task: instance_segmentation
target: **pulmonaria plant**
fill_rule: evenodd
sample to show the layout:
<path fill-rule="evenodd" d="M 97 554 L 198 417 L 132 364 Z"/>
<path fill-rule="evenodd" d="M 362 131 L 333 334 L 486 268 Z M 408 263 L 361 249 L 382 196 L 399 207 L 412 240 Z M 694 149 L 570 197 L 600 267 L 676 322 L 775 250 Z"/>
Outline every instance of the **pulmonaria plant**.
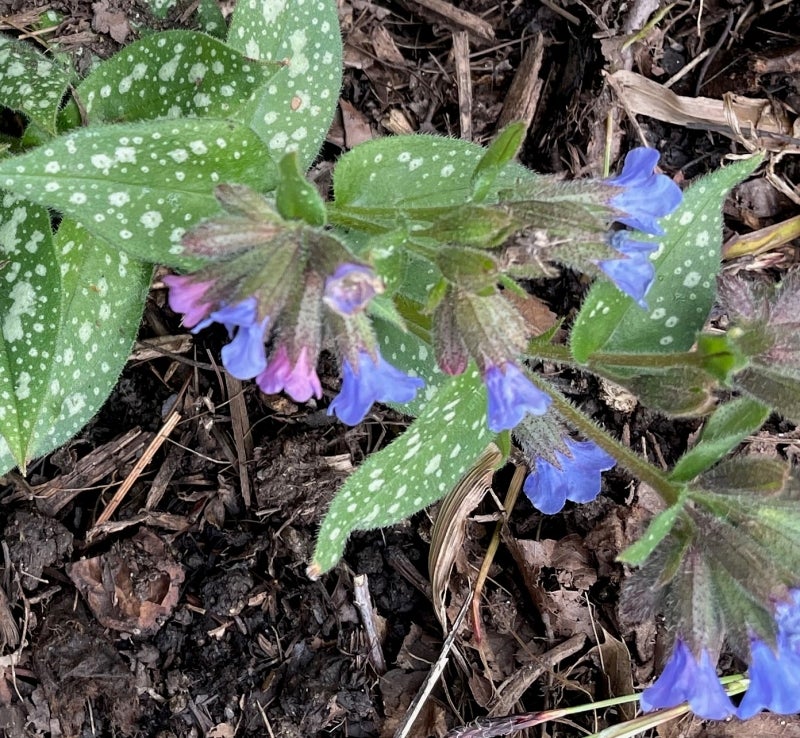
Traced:
<path fill-rule="evenodd" d="M 328 411 L 350 426 L 362 422 L 374 402 L 410 402 L 425 381 L 409 376 L 387 363 L 380 354 L 372 327 L 362 314 L 374 296 L 384 291 L 382 281 L 368 265 L 355 262 L 343 244 L 326 231 L 310 225 L 285 220 L 253 193 L 231 185 L 218 188 L 219 199 L 230 215 L 206 221 L 183 239 L 187 250 L 205 256 L 219 251 L 221 257 L 193 275 L 166 275 L 170 308 L 184 314 L 183 323 L 196 333 L 215 323 L 223 325 L 232 340 L 220 351 L 224 368 L 238 380 L 254 379 L 263 392 L 285 392 L 298 403 L 322 397 L 322 386 L 316 369 L 321 349 L 326 338 L 342 356 L 343 387 Z M 276 340 L 268 362 L 266 344 L 271 334 Z M 237 244 L 233 255 L 225 253 L 225 246 L 232 241 Z"/>
<path fill-rule="evenodd" d="M 757 432 L 772 410 L 800 421 L 799 277 L 789 276 L 778 287 L 726 276 L 718 297 L 725 330 L 704 328 L 717 298 L 723 201 L 730 188 L 754 171 L 760 158 L 737 162 L 693 183 L 685 192 L 657 169 L 659 154 L 650 148 L 631 149 L 617 175 L 573 181 L 535 174 L 513 161 L 526 133 L 521 123 L 510 126 L 487 148 L 453 139 L 415 134 L 370 141 L 343 155 L 333 170 L 333 200 L 325 201 L 304 175 L 323 142 L 341 86 L 341 46 L 335 2 L 287 3 L 266 15 L 260 3 L 238 2 L 227 31 L 153 33 L 92 70 L 82 82 L 21 40 L 0 36 L 0 104 L 21 112 L 29 127 L 0 162 L 0 263 L 6 288 L 0 294 L 0 474 L 55 449 L 90 419 L 110 392 L 137 333 L 152 263 L 166 265 L 169 305 L 195 334 L 217 323 L 229 336 L 220 353 L 226 371 L 268 393 L 284 392 L 298 403 L 317 400 L 346 425 L 361 423 L 376 402 L 390 403 L 416 417 L 405 433 L 363 463 L 337 493 L 322 523 L 309 574 L 317 577 L 337 564 L 351 531 L 396 523 L 446 495 L 495 442 L 505 450 L 514 439 L 529 470 L 523 490 L 541 514 L 556 514 L 569 503 L 591 503 L 602 490 L 602 473 L 615 465 L 659 494 L 665 507 L 620 558 L 637 569 L 623 592 L 623 609 L 633 621 L 663 616 L 673 656 L 641 701 L 648 710 L 686 702 L 703 718 L 799 710 L 800 486 L 790 465 L 771 458 L 729 456 L 746 437 Z M 553 364 L 611 379 L 658 413 L 705 418 L 699 438 L 668 473 L 648 463 L 578 410 L 546 376 Z M 595 281 L 571 323 L 543 309 L 527 292 L 559 265 L 586 274 Z M 736 707 L 715 672 L 724 644 L 749 665 L 749 689 Z M 325 350 L 337 358 L 343 379 L 328 381 L 317 368 Z"/>

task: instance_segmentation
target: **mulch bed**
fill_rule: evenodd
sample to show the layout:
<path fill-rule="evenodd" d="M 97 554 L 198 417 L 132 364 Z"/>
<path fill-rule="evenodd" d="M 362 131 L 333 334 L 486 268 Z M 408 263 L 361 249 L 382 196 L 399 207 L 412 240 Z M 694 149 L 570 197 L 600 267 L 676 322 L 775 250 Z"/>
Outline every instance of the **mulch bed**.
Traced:
<path fill-rule="evenodd" d="M 437 507 L 391 529 L 354 535 L 341 566 L 315 583 L 305 576 L 316 528 L 337 486 L 369 453 L 382 447 L 405 426 L 401 415 L 376 407 L 363 425 L 348 430 L 324 413 L 339 384 L 333 363 L 323 373 L 324 399 L 301 407 L 224 376 L 218 362 L 221 334 L 187 335 L 168 306 L 157 274 L 134 355 L 105 408 L 76 439 L 31 468 L 25 480 L 13 472 L 0 480 L 3 563 L 0 596 L 0 731 L 9 736 L 261 736 L 440 737 L 469 720 L 575 705 L 628 693 L 648 683 L 664 657 L 656 623 L 621 623 L 615 606 L 626 571 L 614 558 L 645 526 L 655 506 L 650 492 L 616 471 L 605 475 L 605 494 L 593 503 L 544 518 L 522 498 L 505 524 L 497 526 L 513 469 L 497 474 L 493 496 L 449 522 L 463 531 L 463 542 L 451 558 L 436 547 L 428 565 Z M 345 77 L 340 106 L 312 178 L 324 190 L 335 158 L 361 141 L 394 133 L 431 132 L 486 143 L 508 121 L 522 119 L 530 125 L 522 160 L 534 169 L 571 176 L 601 175 L 604 151 L 617 155 L 645 141 L 663 152 L 662 168 L 682 183 L 712 169 L 728 154 L 747 147 L 700 97 L 721 101 L 731 94 L 761 99 L 786 130 L 765 130 L 773 151 L 787 144 L 800 107 L 798 40 L 800 3 L 775 2 L 772 9 L 718 1 L 676 6 L 653 28 L 628 44 L 660 3 L 463 0 L 339 0 L 345 50 Z M 134 38 L 134 28 L 149 17 L 146 5 L 123 0 L 0 1 L 0 29 L 21 34 L 48 7 L 64 19 L 40 39 L 73 53 L 80 70 L 90 54 L 107 56 Z M 669 465 L 684 450 L 698 423 L 655 416 L 596 380 L 564 371 L 555 379 L 572 400 L 657 464 Z M 773 177 L 742 186 L 727 205 L 727 237 L 749 233 L 797 214 L 798 158 L 777 158 Z M 424 699 L 413 727 L 403 724 L 480 569 L 495 531 L 501 537 L 477 608 L 459 628 L 443 678 Z M 660 736 L 800 735 L 800 721 L 762 716 L 747 723 L 709 725 L 689 719 L 658 730 Z M 520 731 L 519 735 L 581 736 L 633 716 L 624 706 Z M 529 286 L 561 316 L 573 314 L 587 285 L 574 274 Z M 795 263 L 796 240 L 730 261 L 725 267 L 778 275 Z M 636 114 L 647 82 L 664 84 L 689 107 L 661 120 Z M 792 456 L 798 435 L 790 424 L 775 423 L 752 442 Z M 432 588 L 444 565 L 453 568 L 443 591 Z M 173 11 L 164 28 L 187 19 L 186 4 Z M 608 78 L 604 70 L 638 74 Z"/>

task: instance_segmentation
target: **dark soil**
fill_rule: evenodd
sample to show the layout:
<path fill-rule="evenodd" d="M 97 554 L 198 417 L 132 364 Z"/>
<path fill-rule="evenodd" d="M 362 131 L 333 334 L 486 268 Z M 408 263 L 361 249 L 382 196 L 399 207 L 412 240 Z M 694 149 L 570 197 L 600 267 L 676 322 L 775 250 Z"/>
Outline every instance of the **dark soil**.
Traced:
<path fill-rule="evenodd" d="M 215 367 L 222 336 L 206 332 L 168 356 L 140 358 L 148 343 L 184 334 L 156 279 L 141 331 L 139 348 L 105 407 L 79 437 L 32 468 L 25 480 L 13 472 L 0 480 L 0 527 L 4 529 L 0 611 L 0 733 L 9 736 L 239 736 L 388 738 L 396 733 L 452 628 L 438 622 L 427 565 L 435 508 L 391 529 L 355 535 L 339 568 L 315 583 L 305 575 L 317 526 L 336 488 L 354 467 L 403 429 L 403 417 L 377 408 L 363 425 L 347 430 L 324 413 L 339 384 L 332 366 L 324 379 L 325 399 L 302 407 L 222 377 Z M 644 140 L 663 151 L 662 168 L 678 180 L 692 179 L 744 146 L 708 128 L 676 126 L 640 116 L 635 126 L 601 73 L 624 66 L 662 83 L 708 49 L 712 52 L 671 87 L 678 95 L 717 97 L 729 92 L 763 98 L 794 120 L 800 107 L 800 76 L 786 60 L 797 57 L 800 4 L 707 1 L 702 5 L 679 5 L 637 43 L 623 50 L 625 36 L 639 29 L 658 3 L 453 0 L 472 20 L 458 27 L 414 0 L 339 0 L 346 64 L 341 107 L 312 176 L 324 187 L 336 156 L 365 138 L 413 130 L 489 141 L 509 103 L 535 99 L 523 159 L 530 167 L 571 176 L 599 175 L 604 148 L 616 155 Z M 408 736 L 440 736 L 472 719 L 570 706 L 624 694 L 647 684 L 663 661 L 657 623 L 621 623 L 615 606 L 626 571 L 614 558 L 643 528 L 655 508 L 648 490 L 611 471 L 598 501 L 545 518 L 521 498 L 503 529 L 477 615 L 462 626 L 443 677 L 427 698 Z M 65 18 L 45 39 L 75 54 L 79 68 L 87 51 L 105 57 L 133 38 L 133 27 L 186 23 L 185 3 L 163 24 L 153 22 L 144 3 L 121 0 L 0 1 L 0 28 L 17 34 L 32 25 L 33 9 L 55 8 Z M 583 409 L 657 464 L 670 465 L 685 448 L 698 423 L 657 417 L 592 379 L 564 372 L 555 381 Z M 452 623 L 483 564 L 499 511 L 491 497 L 459 522 L 466 532 L 445 594 Z M 796 214 L 798 203 L 763 179 L 742 189 L 728 205 L 728 227 L 743 233 Z M 689 720 L 657 730 L 663 736 L 800 735 L 800 721 L 765 717 L 743 724 L 706 725 Z M 96 521 L 172 409 L 184 418 L 106 524 Z M 633 716 L 622 706 L 524 730 L 517 734 L 579 737 Z M 559 314 L 571 315 L 587 285 L 573 274 L 529 286 Z M 727 268 L 780 271 L 795 263 L 797 241 L 760 255 L 744 257 Z M 510 92 L 524 57 L 541 37 L 541 87 L 528 86 L 519 101 Z M 467 30 L 472 97 L 457 85 L 452 34 Z M 789 425 L 773 425 L 759 441 L 763 444 L 794 450 L 798 436 Z M 790 156 L 776 163 L 776 176 L 797 193 L 797 159 Z M 358 609 L 356 576 L 365 575 L 372 607 Z M 495 492 L 506 497 L 511 469 L 496 475 Z M 753 71 L 757 59 L 773 60 L 768 73 Z M 494 30 L 494 41 L 480 35 L 484 24 Z M 373 626 L 379 654 L 366 634 Z"/>

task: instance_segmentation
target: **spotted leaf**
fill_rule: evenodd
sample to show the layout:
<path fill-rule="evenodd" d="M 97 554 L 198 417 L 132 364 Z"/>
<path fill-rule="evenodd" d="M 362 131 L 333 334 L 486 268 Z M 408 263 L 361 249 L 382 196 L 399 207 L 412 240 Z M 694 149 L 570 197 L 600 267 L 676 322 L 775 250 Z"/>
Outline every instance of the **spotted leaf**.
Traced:
<path fill-rule="evenodd" d="M 665 235 L 659 239 L 659 248 L 652 258 L 655 264 L 656 279 L 646 296 L 647 309 L 641 308 L 609 282 L 598 282 L 592 288 L 580 311 L 571 335 L 572 352 L 578 361 L 585 362 L 593 352 L 601 350 L 606 352 L 667 353 L 686 351 L 692 346 L 710 311 L 716 295 L 716 277 L 720 267 L 722 228 L 722 205 L 729 190 L 752 172 L 761 160 L 758 156 L 733 164 L 699 180 L 684 193 L 683 203 L 676 211 L 662 220 Z"/>
<path fill-rule="evenodd" d="M 240 52 L 205 34 L 191 31 L 171 31 L 153 35 L 131 44 L 110 59 L 102 63 L 80 83 L 75 91 L 89 124 L 165 118 L 173 119 L 190 117 L 231 118 L 246 104 L 255 90 L 265 85 L 278 69 L 278 65 L 261 63 L 244 57 Z M 77 104 L 73 104 L 64 111 L 65 127 L 75 127 L 80 121 Z"/>
<path fill-rule="evenodd" d="M 25 154 L 0 161 L 0 187 L 80 221 L 93 234 L 138 259 L 186 267 L 196 265 L 198 260 L 182 255 L 181 235 L 194 224 L 220 210 L 213 190 L 220 182 L 235 182 L 262 191 L 275 185 L 275 168 L 259 139 L 248 129 L 233 123 L 216 120 L 190 119 L 80 129 Z"/>
<path fill-rule="evenodd" d="M 425 387 L 411 402 L 395 406 L 399 411 L 411 416 L 418 415 L 441 387 L 446 385 L 450 378 L 437 367 L 433 347 L 410 330 L 405 331 L 395 323 L 373 317 L 373 321 L 383 357 L 391 364 L 406 373 L 421 377 L 425 380 Z"/>
<path fill-rule="evenodd" d="M 440 389 L 404 434 L 384 449 L 370 456 L 345 483 L 335 497 L 321 527 L 310 571 L 311 575 L 318 575 L 332 568 L 342 555 L 346 541 L 351 532 L 395 524 L 443 497 L 471 466 L 494 436 L 488 429 L 486 422 L 486 394 L 478 373 L 473 370 L 452 379 Z"/>
<path fill-rule="evenodd" d="M 229 45 L 251 59 L 280 64 L 282 68 L 260 89 L 249 103 L 242 117 L 267 145 L 274 158 L 278 159 L 286 152 L 297 151 L 304 170 L 315 160 L 330 125 L 342 80 L 342 49 L 336 3 L 331 0 L 239 0 L 231 20 L 227 41 Z"/>
<path fill-rule="evenodd" d="M 56 133 L 56 118 L 61 101 L 72 79 L 72 74 L 69 69 L 46 57 L 31 44 L 0 34 L 0 105 L 21 112 L 52 135 Z"/>
<path fill-rule="evenodd" d="M 162 19 L 166 18 L 170 11 L 176 4 L 178 0 L 147 0 L 147 4 L 151 12 L 155 18 Z"/>
<path fill-rule="evenodd" d="M 384 138 L 364 143 L 342 157 L 334 169 L 334 186 L 335 198 L 332 210 L 337 218 L 356 224 L 361 216 L 382 225 L 384 229 L 397 227 L 397 210 L 448 208 L 465 204 L 472 196 L 476 171 L 488 150 L 469 142 L 428 135 L 410 135 Z M 535 178 L 533 173 L 514 163 L 510 163 L 494 174 L 491 185 L 483 194 L 485 203 L 497 202 L 500 190 L 513 190 L 519 177 Z"/>
<path fill-rule="evenodd" d="M 6 193 L 0 213 L 4 238 L 0 239 L 0 263 L 5 264 L 2 275 L 9 288 L 0 293 L 0 312 L 3 316 L 0 351 L 0 474 L 15 464 L 24 468 L 31 459 L 48 453 L 70 439 L 95 414 L 110 393 L 128 357 L 140 321 L 151 269 L 111 248 L 71 220 L 65 218 L 55 236 L 51 234 L 47 210 Z"/>

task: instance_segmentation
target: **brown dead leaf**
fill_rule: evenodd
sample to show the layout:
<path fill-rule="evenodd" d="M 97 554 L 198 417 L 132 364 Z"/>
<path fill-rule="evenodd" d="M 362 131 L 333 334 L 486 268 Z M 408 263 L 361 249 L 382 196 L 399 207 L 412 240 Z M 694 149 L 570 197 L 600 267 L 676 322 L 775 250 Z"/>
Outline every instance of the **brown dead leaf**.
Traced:
<path fill-rule="evenodd" d="M 511 290 L 505 290 L 504 295 L 516 308 L 524 318 L 528 327 L 536 337 L 541 335 L 552 328 L 558 320 L 558 316 L 550 310 L 544 301 L 532 295 L 522 296 Z"/>
<path fill-rule="evenodd" d="M 405 60 L 395 41 L 383 25 L 376 24 L 372 29 L 370 35 L 370 39 L 376 58 L 396 64 L 404 64 Z"/>
<path fill-rule="evenodd" d="M 161 539 L 149 530 L 141 529 L 133 538 L 113 546 L 110 551 L 97 557 L 81 560 L 71 565 L 68 574 L 85 599 L 96 618 L 105 627 L 136 634 L 156 632 L 160 627 L 162 620 L 171 613 L 177 603 L 184 574 L 182 567 L 176 562 Z"/>
<path fill-rule="evenodd" d="M 604 628 L 600 628 L 603 636 L 603 642 L 594 647 L 590 653 L 596 652 L 605 677 L 605 683 L 602 687 L 604 693 L 599 699 L 626 696 L 635 693 L 632 675 L 632 665 L 630 653 L 625 643 L 611 635 Z M 623 703 L 617 707 L 625 720 L 633 719 L 637 709 L 635 703 Z"/>
<path fill-rule="evenodd" d="M 123 44 L 129 35 L 131 30 L 125 13 L 118 11 L 110 11 L 108 0 L 100 0 L 99 2 L 93 3 L 92 8 L 94 15 L 92 22 L 92 28 L 100 33 L 108 33 L 115 42 Z"/>
<path fill-rule="evenodd" d="M 627 70 L 619 70 L 608 76 L 608 81 L 631 113 L 645 115 L 661 121 L 694 129 L 715 131 L 736 140 L 753 143 L 756 147 L 771 151 L 800 152 L 797 121 L 792 123 L 786 110 L 774 110 L 772 100 L 756 99 L 730 94 L 721 100 L 703 97 L 691 97 L 679 96 L 669 89 L 643 76 Z"/>
<path fill-rule="evenodd" d="M 401 669 L 392 669 L 380 679 L 380 683 L 385 717 L 380 734 L 380 738 L 392 738 L 403 721 L 411 702 L 419 690 L 429 670 L 405 671 Z M 446 734 L 447 730 L 444 711 L 440 704 L 434 700 L 427 700 L 414 723 L 410 736 L 432 736 L 440 738 Z"/>
<path fill-rule="evenodd" d="M 373 138 L 372 131 L 368 119 L 350 103 L 344 99 L 340 99 L 339 104 L 342 116 L 342 120 L 344 131 L 344 140 L 346 149 L 350 149 Z"/>

